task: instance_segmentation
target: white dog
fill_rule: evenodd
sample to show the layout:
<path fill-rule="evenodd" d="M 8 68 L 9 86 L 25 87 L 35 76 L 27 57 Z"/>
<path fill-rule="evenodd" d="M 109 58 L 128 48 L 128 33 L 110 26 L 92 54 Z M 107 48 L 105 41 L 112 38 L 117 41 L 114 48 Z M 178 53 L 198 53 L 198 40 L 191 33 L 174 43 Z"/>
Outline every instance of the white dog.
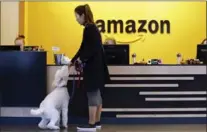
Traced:
<path fill-rule="evenodd" d="M 55 89 L 49 94 L 46 97 L 41 103 L 38 109 L 31 109 L 31 114 L 36 116 L 40 116 L 42 119 L 38 125 L 40 129 L 60 129 L 59 124 L 60 126 L 60 113 L 62 113 L 62 123 L 63 127 L 67 128 L 68 118 L 68 112 L 69 96 L 67 88 L 67 84 L 69 73 L 69 71 L 68 66 L 62 66 L 61 69 L 57 70 L 56 75 L 55 73 L 55 78 L 52 85 Z"/>

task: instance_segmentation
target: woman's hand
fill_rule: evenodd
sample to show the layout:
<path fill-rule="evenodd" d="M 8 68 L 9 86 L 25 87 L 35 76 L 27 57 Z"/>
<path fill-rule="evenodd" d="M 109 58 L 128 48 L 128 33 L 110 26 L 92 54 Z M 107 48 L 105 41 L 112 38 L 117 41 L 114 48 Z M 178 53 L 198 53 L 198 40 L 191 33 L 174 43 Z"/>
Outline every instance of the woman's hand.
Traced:
<path fill-rule="evenodd" d="M 77 60 L 79 63 L 83 63 L 82 62 L 79 57 Z"/>
<path fill-rule="evenodd" d="M 72 66 L 74 64 L 71 62 L 69 62 L 68 67 L 69 70 Z"/>

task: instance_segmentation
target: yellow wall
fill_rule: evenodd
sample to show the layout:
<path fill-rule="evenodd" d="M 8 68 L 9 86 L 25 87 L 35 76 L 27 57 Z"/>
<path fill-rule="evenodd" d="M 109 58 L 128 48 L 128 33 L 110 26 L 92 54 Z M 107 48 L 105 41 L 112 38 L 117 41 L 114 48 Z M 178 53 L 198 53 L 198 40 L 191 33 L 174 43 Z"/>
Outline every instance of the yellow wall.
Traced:
<path fill-rule="evenodd" d="M 154 19 L 158 21 L 161 20 L 169 20 L 171 23 L 171 34 L 149 34 L 151 33 L 144 34 L 145 38 L 145 42 L 138 42 L 130 44 L 130 52 L 137 54 L 138 59 L 161 58 L 163 59 L 164 63 L 176 63 L 176 55 L 179 51 L 185 58 L 194 58 L 196 51 L 196 45 L 202 41 L 206 36 L 206 2 L 153 2 L 149 1 L 147 2 L 77 2 L 29 2 L 25 4 L 25 33 L 28 45 L 42 45 L 48 52 L 48 63 L 52 63 L 53 61 L 51 46 L 58 46 L 61 48 L 61 52 L 66 53 L 70 57 L 72 57 L 78 49 L 81 43 L 83 26 L 78 25 L 74 17 L 74 8 L 78 5 L 87 3 L 91 6 L 95 19 L 102 19 L 106 20 L 111 19 L 119 19 L 126 20 L 131 19 L 135 20 L 146 19 L 150 20 Z M 137 39 L 138 34 L 124 34 L 102 34 L 104 41 L 104 35 L 112 36 L 120 41 L 125 41 Z"/>

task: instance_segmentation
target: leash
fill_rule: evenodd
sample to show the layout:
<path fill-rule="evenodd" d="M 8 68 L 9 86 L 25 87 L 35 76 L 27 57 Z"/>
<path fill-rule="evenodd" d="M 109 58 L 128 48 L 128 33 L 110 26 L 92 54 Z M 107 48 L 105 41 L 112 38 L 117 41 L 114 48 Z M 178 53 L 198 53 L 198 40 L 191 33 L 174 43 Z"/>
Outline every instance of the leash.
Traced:
<path fill-rule="evenodd" d="M 83 64 L 78 62 L 77 60 L 75 63 L 75 69 L 77 72 L 78 80 L 77 87 L 80 88 L 81 77 L 83 72 L 83 69 L 84 65 Z"/>
<path fill-rule="evenodd" d="M 81 82 L 80 84 L 81 81 L 81 77 L 83 73 L 83 70 L 84 64 L 82 64 L 77 61 L 76 61 L 74 65 L 75 67 L 75 69 L 77 72 L 78 79 L 77 88 L 81 88 L 80 87 Z M 73 82 L 72 93 L 71 99 L 73 99 L 75 91 L 76 85 L 76 77 L 77 76 L 73 75 L 73 80 L 72 84 Z"/>
<path fill-rule="evenodd" d="M 73 76 L 73 80 L 72 93 L 70 101 L 71 100 L 72 100 L 74 96 L 75 90 L 75 76 Z"/>

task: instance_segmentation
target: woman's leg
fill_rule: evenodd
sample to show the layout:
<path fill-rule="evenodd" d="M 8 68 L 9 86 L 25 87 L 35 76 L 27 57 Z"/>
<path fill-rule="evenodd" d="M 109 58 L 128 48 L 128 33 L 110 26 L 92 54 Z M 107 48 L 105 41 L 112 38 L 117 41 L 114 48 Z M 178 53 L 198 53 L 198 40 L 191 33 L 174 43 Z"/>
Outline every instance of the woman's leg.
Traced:
<path fill-rule="evenodd" d="M 96 121 L 96 120 L 97 106 L 89 106 L 89 124 L 91 125 L 95 125 Z"/>
<path fill-rule="evenodd" d="M 98 90 L 93 92 L 88 92 L 87 94 L 88 98 L 89 112 L 89 124 L 94 125 L 95 125 L 95 124 L 97 120 L 97 116 L 101 115 L 100 114 L 99 109 L 98 109 L 102 101 L 99 96 L 100 95 L 100 91 Z M 100 118 L 99 116 L 98 118 Z"/>
<path fill-rule="evenodd" d="M 100 123 L 102 110 L 102 99 L 101 94 L 99 89 L 96 93 L 96 96 L 95 94 L 94 99 L 97 101 L 93 104 L 96 106 L 89 106 L 89 124 Z M 94 114 L 95 112 L 95 116 L 94 118 Z"/>
<path fill-rule="evenodd" d="M 96 123 L 100 123 L 102 110 L 102 98 L 100 90 L 98 90 L 97 95 L 97 100 L 98 102 L 96 116 Z"/>
<path fill-rule="evenodd" d="M 101 129 L 101 121 L 102 107 L 102 98 L 100 90 L 99 89 L 97 96 L 98 103 L 96 115 L 96 120 L 95 124 L 97 129 Z"/>
<path fill-rule="evenodd" d="M 89 113 L 89 122 L 88 120 L 89 125 L 88 126 L 78 127 L 78 130 L 83 131 L 96 131 L 96 124 L 95 124 L 96 122 L 97 108 L 100 104 L 99 105 L 98 93 L 98 89 L 97 91 L 91 92 L 87 92 L 88 101 Z"/>
<path fill-rule="evenodd" d="M 102 108 L 102 104 L 97 107 L 96 118 L 96 123 L 99 122 L 100 122 L 101 118 Z"/>

